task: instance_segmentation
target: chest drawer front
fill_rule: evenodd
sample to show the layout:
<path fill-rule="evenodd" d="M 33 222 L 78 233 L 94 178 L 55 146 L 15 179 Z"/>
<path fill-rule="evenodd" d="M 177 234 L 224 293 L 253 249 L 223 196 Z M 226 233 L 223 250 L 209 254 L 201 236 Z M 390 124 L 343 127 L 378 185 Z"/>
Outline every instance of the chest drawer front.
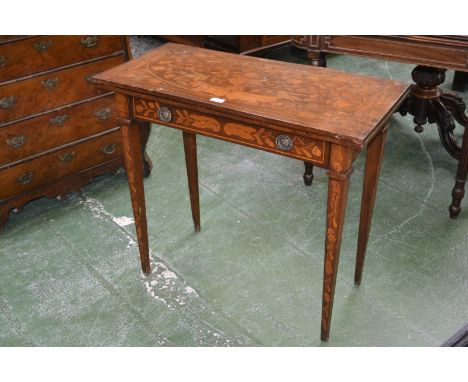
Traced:
<path fill-rule="evenodd" d="M 13 83 L 6 85 L 0 86 L 0 126 L 4 123 L 32 115 L 72 103 L 96 96 L 101 93 L 90 80 L 92 75 L 118 65 L 124 62 L 123 54 L 118 56 L 109 58 L 67 69 L 60 70 L 56 72 Z"/>
<path fill-rule="evenodd" d="M 111 133 L 63 149 L 0 171 L 0 200 L 4 199 L 8 197 L 28 190 L 40 185 L 51 183 L 59 179 L 84 169 L 122 157 L 122 151 L 120 130 L 116 130 Z"/>
<path fill-rule="evenodd" d="M 220 117 L 216 117 L 178 107 L 164 105 L 157 102 L 134 98 L 133 103 L 134 115 L 139 118 L 161 124 L 186 130 L 255 148 L 306 161 L 319 165 L 325 166 L 328 160 L 329 146 L 326 142 L 268 128 L 250 125 Z"/>
<path fill-rule="evenodd" d="M 87 60 L 97 57 L 104 56 L 123 49 L 123 37 L 119 36 L 42 36 L 25 39 L 21 41 L 0 45 L 0 82 L 22 77 L 36 73 Z"/>
<path fill-rule="evenodd" d="M 69 107 L 12 125 L 0 129 L 0 166 L 11 163 L 62 145 L 105 131 L 114 127 L 116 114 L 115 105 L 115 95 L 111 95 L 88 102 Z"/>

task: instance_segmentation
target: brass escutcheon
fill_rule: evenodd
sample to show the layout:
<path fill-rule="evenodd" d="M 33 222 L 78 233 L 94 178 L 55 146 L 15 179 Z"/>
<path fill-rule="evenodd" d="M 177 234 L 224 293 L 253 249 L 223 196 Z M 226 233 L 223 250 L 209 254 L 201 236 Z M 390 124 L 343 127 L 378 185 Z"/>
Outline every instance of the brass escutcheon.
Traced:
<path fill-rule="evenodd" d="M 48 89 L 48 90 L 52 90 L 58 85 L 59 81 L 60 80 L 56 77 L 41 81 L 42 86 Z"/>
<path fill-rule="evenodd" d="M 99 110 L 93 114 L 100 120 L 105 120 L 109 118 L 111 111 L 110 107 Z"/>
<path fill-rule="evenodd" d="M 26 140 L 26 137 L 23 135 L 19 136 L 16 136 L 12 138 L 7 139 L 6 142 L 9 146 L 15 148 L 19 148 L 24 145 L 24 144 Z"/>
<path fill-rule="evenodd" d="M 80 43 L 86 47 L 93 47 L 97 45 L 98 37 L 96 36 L 89 36 L 85 38 L 82 38 Z"/>
<path fill-rule="evenodd" d="M 31 182 L 33 178 L 33 171 L 29 171 L 20 176 L 16 178 L 16 182 L 20 184 L 27 184 Z"/>
<path fill-rule="evenodd" d="M 69 152 L 63 155 L 59 156 L 59 160 L 65 163 L 68 163 L 72 161 L 76 156 L 76 152 L 74 151 L 70 152 Z"/>
<path fill-rule="evenodd" d="M 36 50 L 42 53 L 48 50 L 52 44 L 52 41 L 50 40 L 45 40 L 34 43 L 33 45 Z"/>
<path fill-rule="evenodd" d="M 170 122 L 172 118 L 172 116 L 171 112 L 169 108 L 165 106 L 161 106 L 158 111 L 158 117 L 161 121 L 166 122 Z"/>
<path fill-rule="evenodd" d="M 116 144 L 108 144 L 104 146 L 101 149 L 102 152 L 108 155 L 110 155 L 114 153 L 116 148 Z"/>
<path fill-rule="evenodd" d="M 293 141 L 291 137 L 287 135 L 281 134 L 282 135 L 278 135 L 276 139 L 276 144 L 279 149 L 285 151 L 291 151 L 293 147 Z"/>
<path fill-rule="evenodd" d="M 49 122 L 50 125 L 54 125 L 61 126 L 63 125 L 66 119 L 68 119 L 68 115 L 66 114 L 62 114 L 64 115 L 59 115 L 50 119 Z"/>
<path fill-rule="evenodd" d="M 4 109 L 10 108 L 11 107 L 15 105 L 16 101 L 16 96 L 12 95 L 11 96 L 7 96 L 0 99 L 0 107 Z"/>

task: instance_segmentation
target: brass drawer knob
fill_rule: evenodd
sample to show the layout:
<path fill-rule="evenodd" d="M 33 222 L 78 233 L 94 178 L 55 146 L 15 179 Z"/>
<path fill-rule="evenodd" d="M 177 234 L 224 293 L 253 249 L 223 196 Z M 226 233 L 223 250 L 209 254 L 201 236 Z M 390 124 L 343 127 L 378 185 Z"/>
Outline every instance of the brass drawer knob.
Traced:
<path fill-rule="evenodd" d="M 76 156 L 76 152 L 74 151 L 70 152 L 69 152 L 63 155 L 59 156 L 59 160 L 65 163 L 70 163 Z"/>
<path fill-rule="evenodd" d="M 161 121 L 166 122 L 170 122 L 172 118 L 172 116 L 171 112 L 169 108 L 165 106 L 163 106 L 159 108 L 158 113 L 158 117 Z"/>
<path fill-rule="evenodd" d="M 5 66 L 6 62 L 6 57 L 4 56 L 0 56 L 0 67 L 1 67 Z"/>
<path fill-rule="evenodd" d="M 12 138 L 7 139 L 6 142 L 8 146 L 15 148 L 19 148 L 24 145 L 24 144 L 26 140 L 26 137 L 23 135 L 19 136 L 16 136 Z"/>
<path fill-rule="evenodd" d="M 116 148 L 116 144 L 108 144 L 104 146 L 101 149 L 102 152 L 108 155 L 110 155 L 114 153 Z"/>
<path fill-rule="evenodd" d="M 48 90 L 52 90 L 58 85 L 59 81 L 60 80 L 56 77 L 41 81 L 42 86 L 48 89 Z"/>
<path fill-rule="evenodd" d="M 52 41 L 50 40 L 42 40 L 44 41 L 40 41 L 33 44 L 34 47 L 37 51 L 42 53 L 48 50 L 52 44 Z"/>
<path fill-rule="evenodd" d="M 111 109 L 109 108 L 104 108 L 94 113 L 95 116 L 100 120 L 104 120 L 108 119 L 111 113 Z"/>
<path fill-rule="evenodd" d="M 23 185 L 27 184 L 31 182 L 33 178 L 33 171 L 29 171 L 20 176 L 16 178 L 16 182 Z"/>
<path fill-rule="evenodd" d="M 10 108 L 14 106 L 16 102 L 16 96 L 10 95 L 12 96 L 7 96 L 0 99 L 0 108 L 6 109 Z"/>
<path fill-rule="evenodd" d="M 96 36 L 89 36 L 85 38 L 82 38 L 80 43 L 86 47 L 94 47 L 97 45 L 98 37 Z"/>
<path fill-rule="evenodd" d="M 49 122 L 50 125 L 62 126 L 67 119 L 68 119 L 68 115 L 66 114 L 62 114 L 64 115 L 57 115 L 57 116 L 50 119 Z"/>
<path fill-rule="evenodd" d="M 291 137 L 287 135 L 281 134 L 282 135 L 278 135 L 276 139 L 276 145 L 280 150 L 285 151 L 291 151 L 293 147 L 293 141 Z"/>

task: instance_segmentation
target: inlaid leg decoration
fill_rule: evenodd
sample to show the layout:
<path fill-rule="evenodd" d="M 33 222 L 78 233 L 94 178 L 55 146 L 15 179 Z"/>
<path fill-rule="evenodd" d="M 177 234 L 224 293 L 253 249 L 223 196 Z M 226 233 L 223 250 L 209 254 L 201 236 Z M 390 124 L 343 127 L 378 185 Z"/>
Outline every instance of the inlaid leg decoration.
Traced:
<path fill-rule="evenodd" d="M 198 178 L 197 161 L 196 138 L 196 134 L 183 131 L 183 135 L 184 147 L 188 181 L 192 215 L 194 223 L 195 232 L 200 232 L 200 216 L 199 197 Z"/>
<path fill-rule="evenodd" d="M 142 271 L 144 274 L 151 272 L 150 265 L 147 225 L 144 189 L 142 172 L 137 170 L 142 168 L 143 164 L 140 125 L 134 122 L 126 121 L 122 119 L 117 120 L 121 125 L 123 144 L 124 158 L 132 204 L 138 241 Z"/>
<path fill-rule="evenodd" d="M 305 167 L 305 171 L 303 177 L 304 182 L 306 186 L 311 186 L 314 177 L 313 172 L 313 167 L 312 163 L 308 162 L 304 162 Z"/>
<path fill-rule="evenodd" d="M 331 160 L 332 164 L 328 175 L 329 179 L 328 188 L 327 219 L 324 266 L 322 306 L 321 335 L 321 341 L 327 341 L 329 337 L 331 320 L 333 305 L 336 280 L 338 267 L 342 236 L 348 192 L 349 178 L 352 172 L 351 161 L 351 156 L 341 147 L 332 146 Z"/>
<path fill-rule="evenodd" d="M 365 169 L 362 198 L 358 241 L 355 274 L 354 283 L 359 286 L 361 282 L 369 234 L 370 230 L 378 183 L 386 136 L 386 131 L 383 131 L 370 142 L 367 149 Z"/>

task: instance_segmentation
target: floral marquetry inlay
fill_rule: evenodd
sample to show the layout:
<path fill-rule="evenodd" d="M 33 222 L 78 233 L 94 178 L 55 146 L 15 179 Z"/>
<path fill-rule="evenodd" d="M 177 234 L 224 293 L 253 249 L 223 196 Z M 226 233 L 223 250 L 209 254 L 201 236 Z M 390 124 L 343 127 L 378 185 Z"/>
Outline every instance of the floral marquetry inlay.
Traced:
<path fill-rule="evenodd" d="M 277 138 L 285 133 L 283 132 L 259 126 L 252 126 L 237 122 L 232 121 L 226 118 L 214 117 L 182 108 L 176 107 L 169 107 L 172 114 L 172 118 L 170 122 L 161 121 L 158 115 L 158 111 L 163 107 L 168 107 L 155 101 L 140 99 L 134 99 L 134 112 L 136 117 L 142 118 L 153 122 L 176 127 L 190 129 L 205 135 L 211 136 L 249 146 L 260 148 L 296 158 L 310 161 L 319 164 L 325 163 L 326 155 L 325 142 L 295 135 L 291 135 L 292 146 L 290 150 L 283 150 L 277 146 Z"/>

